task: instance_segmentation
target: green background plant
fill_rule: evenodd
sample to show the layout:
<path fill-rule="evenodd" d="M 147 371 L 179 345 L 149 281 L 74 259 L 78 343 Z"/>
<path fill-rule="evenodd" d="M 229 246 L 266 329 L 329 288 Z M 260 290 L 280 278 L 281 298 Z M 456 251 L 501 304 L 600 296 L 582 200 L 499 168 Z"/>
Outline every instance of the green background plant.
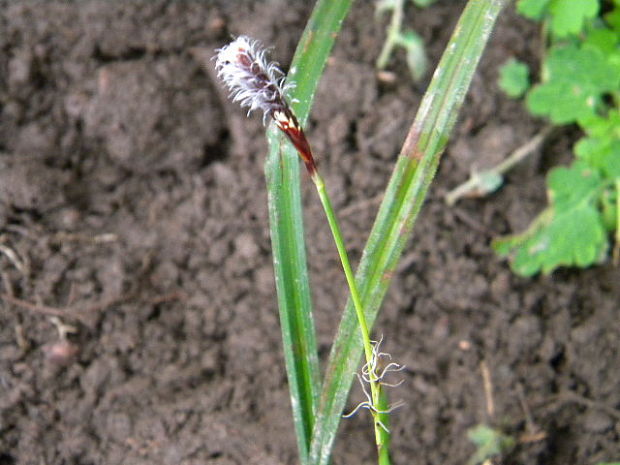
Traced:
<path fill-rule="evenodd" d="M 513 58 L 511 58 L 500 70 L 499 85 L 507 95 L 513 98 L 521 97 L 528 89 L 530 85 L 529 76 L 529 69 L 527 65 Z"/>
<path fill-rule="evenodd" d="M 407 65 L 414 81 L 418 81 L 426 74 L 428 67 L 428 61 L 423 40 L 421 36 L 411 29 L 403 28 L 404 11 L 407 0 L 377 0 L 376 13 L 379 16 L 386 12 L 391 13 L 391 19 L 386 31 L 387 35 L 382 50 L 379 55 L 376 65 L 378 69 L 384 69 L 387 65 L 390 58 L 396 48 L 401 48 L 405 51 Z M 429 6 L 437 0 L 411 0 L 414 5 L 424 8 Z"/>
<path fill-rule="evenodd" d="M 467 433 L 469 439 L 476 447 L 476 451 L 468 461 L 468 465 L 478 465 L 484 463 L 485 461 L 494 457 L 500 457 L 508 452 L 514 447 L 516 443 L 515 439 L 510 436 L 504 434 L 500 431 L 484 424 L 480 424 L 469 429 Z"/>
<path fill-rule="evenodd" d="M 526 104 L 532 114 L 548 118 L 555 124 L 576 124 L 584 134 L 574 147 L 575 159 L 570 166 L 553 168 L 547 178 L 549 206 L 535 219 L 527 230 L 519 234 L 494 240 L 493 246 L 499 254 L 510 257 L 513 270 L 519 274 L 529 276 L 540 272 L 549 273 L 560 266 L 573 266 L 586 267 L 605 260 L 610 246 L 610 235 L 616 230 L 614 257 L 618 258 L 618 216 L 620 168 L 620 23 L 620 4 L 616 1 L 613 10 L 601 16 L 599 0 L 586 0 L 579 2 L 560 0 L 535 1 L 523 0 L 517 3 L 517 10 L 525 16 L 543 22 L 547 25 L 549 45 L 542 63 L 540 81 L 527 91 Z M 511 62 L 501 71 L 499 84 L 508 95 L 516 96 L 523 94 L 523 66 Z"/>

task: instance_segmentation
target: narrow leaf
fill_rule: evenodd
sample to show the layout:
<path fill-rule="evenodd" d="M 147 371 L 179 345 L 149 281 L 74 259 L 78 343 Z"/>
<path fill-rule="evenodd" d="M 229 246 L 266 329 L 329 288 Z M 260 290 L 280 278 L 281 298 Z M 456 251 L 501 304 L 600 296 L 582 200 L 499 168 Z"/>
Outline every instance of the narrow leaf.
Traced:
<path fill-rule="evenodd" d="M 284 352 L 295 427 L 301 463 L 308 464 L 308 451 L 320 385 L 318 358 L 307 267 L 301 204 L 299 163 L 296 151 L 282 141 L 280 134 L 272 128 L 268 132 L 270 148 L 265 168 L 268 192 L 270 227 L 276 283 Z M 350 7 L 352 0 L 318 0 L 299 43 L 287 80 L 295 82 L 295 87 L 290 96 L 294 102 L 293 106 L 301 124 L 306 121 L 317 85 L 339 29 Z"/>
<path fill-rule="evenodd" d="M 374 322 L 420 208 L 432 179 L 478 62 L 497 17 L 506 0 L 477 0 L 469 2 L 462 15 L 421 104 L 418 114 L 401 152 L 362 258 L 357 275 L 357 281 L 369 323 Z M 324 465 L 328 463 L 339 422 L 360 357 L 362 349 L 353 307 L 349 301 L 342 320 L 330 355 L 322 389 L 319 408 L 310 451 L 310 463 Z"/>

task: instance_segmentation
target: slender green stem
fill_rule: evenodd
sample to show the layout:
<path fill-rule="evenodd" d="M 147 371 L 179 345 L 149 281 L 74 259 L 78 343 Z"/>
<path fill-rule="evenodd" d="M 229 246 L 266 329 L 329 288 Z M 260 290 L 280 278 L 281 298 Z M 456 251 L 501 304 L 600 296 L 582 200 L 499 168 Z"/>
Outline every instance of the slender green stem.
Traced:
<path fill-rule="evenodd" d="M 358 319 L 363 340 L 364 349 L 366 358 L 369 362 L 372 356 L 372 343 L 361 300 L 354 277 L 354 273 L 350 263 L 342 235 L 332 204 L 323 179 L 317 172 L 313 178 L 317 191 L 327 217 L 328 221 L 338 252 L 343 268 L 352 299 Z"/>
<path fill-rule="evenodd" d="M 328 193 L 323 179 L 317 171 L 312 178 L 314 182 L 331 230 L 343 268 L 359 324 L 367 367 L 373 367 L 373 344 L 370 338 L 370 333 L 361 298 L 357 286 L 354 273 L 349 260 L 341 231 Z M 371 411 L 374 421 L 375 437 L 379 455 L 379 464 L 384 465 L 389 465 L 389 457 L 387 453 L 387 443 L 389 439 L 379 420 L 380 411 L 388 410 L 378 407 L 382 402 L 381 387 L 377 379 L 375 369 L 368 369 L 372 401 L 372 406 L 377 411 Z"/>
<path fill-rule="evenodd" d="M 483 195 L 489 193 L 485 185 L 484 178 L 487 175 L 502 175 L 511 169 L 531 154 L 537 151 L 542 144 L 551 133 L 553 129 L 550 125 L 544 129 L 534 137 L 514 151 L 512 154 L 496 166 L 480 172 L 473 171 L 468 180 L 447 193 L 445 197 L 446 203 L 450 206 L 454 205 L 459 199 L 473 192 Z"/>
<path fill-rule="evenodd" d="M 388 29 L 387 36 L 380 54 L 377 60 L 376 65 L 378 69 L 382 69 L 386 66 L 394 47 L 397 43 L 401 28 L 403 15 L 403 6 L 404 0 L 396 0 L 392 8 L 392 15 Z"/>
<path fill-rule="evenodd" d="M 386 429 L 381 428 L 380 432 L 383 436 L 382 441 L 382 445 L 378 451 L 378 461 L 379 465 L 391 465 L 391 462 L 389 452 L 389 447 L 391 439 L 391 436 L 389 432 L 390 424 L 389 412 L 390 408 L 389 400 L 387 394 L 380 384 L 379 400 L 377 407 L 378 415 L 379 419 Z"/>

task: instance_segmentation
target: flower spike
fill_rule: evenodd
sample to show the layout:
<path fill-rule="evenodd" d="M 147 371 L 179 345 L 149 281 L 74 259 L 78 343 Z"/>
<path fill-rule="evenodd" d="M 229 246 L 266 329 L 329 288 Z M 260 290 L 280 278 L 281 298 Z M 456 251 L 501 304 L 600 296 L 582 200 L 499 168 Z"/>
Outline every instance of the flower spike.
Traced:
<path fill-rule="evenodd" d="M 229 89 L 232 100 L 239 103 L 243 107 L 249 108 L 248 113 L 258 109 L 263 111 L 264 119 L 272 118 L 277 126 L 288 138 L 297 150 L 312 178 L 316 172 L 316 167 L 310 147 L 305 135 L 285 96 L 291 85 L 284 84 L 284 74 L 275 62 L 269 62 L 266 57 L 266 52 L 259 41 L 243 36 L 239 36 L 231 43 L 217 50 L 216 61 L 216 66 L 217 75 Z"/>

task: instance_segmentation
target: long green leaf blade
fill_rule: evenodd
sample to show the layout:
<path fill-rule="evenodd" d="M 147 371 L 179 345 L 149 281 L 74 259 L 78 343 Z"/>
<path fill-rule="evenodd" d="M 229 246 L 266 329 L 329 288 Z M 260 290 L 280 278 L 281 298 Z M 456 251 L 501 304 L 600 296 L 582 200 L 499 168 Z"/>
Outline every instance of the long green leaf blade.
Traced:
<path fill-rule="evenodd" d="M 265 167 L 267 181 L 271 239 L 284 352 L 296 434 L 301 464 L 306 464 L 320 387 L 320 376 L 307 267 L 301 204 L 299 163 L 296 151 L 283 142 L 278 132 L 272 127 L 268 132 L 270 148 Z M 298 45 L 288 78 L 296 85 L 290 96 L 293 101 L 293 106 L 301 125 L 307 120 L 314 94 L 336 36 L 353 0 L 319 0 L 316 5 Z"/>
<path fill-rule="evenodd" d="M 414 224 L 416 218 L 434 175 L 477 65 L 499 12 L 508 0 L 471 0 L 464 10 L 422 102 L 413 125 L 402 149 L 362 257 L 356 277 L 369 324 L 373 323 Z M 362 351 L 362 347 L 353 306 L 349 300 L 339 327 L 326 370 L 310 451 L 310 465 L 327 465 L 341 416 Z"/>

